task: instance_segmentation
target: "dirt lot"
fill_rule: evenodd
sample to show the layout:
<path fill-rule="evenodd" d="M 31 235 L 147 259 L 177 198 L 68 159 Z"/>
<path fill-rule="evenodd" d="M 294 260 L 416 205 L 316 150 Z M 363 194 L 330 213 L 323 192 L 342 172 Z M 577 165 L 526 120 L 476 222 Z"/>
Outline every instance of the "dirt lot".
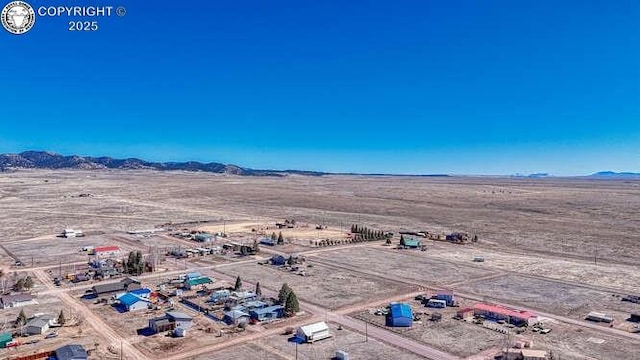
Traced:
<path fill-rule="evenodd" d="M 591 330 L 579 329 L 560 324 L 552 325 L 553 331 L 545 335 L 529 332 L 527 336 L 532 338 L 535 346 L 551 350 L 555 356 L 559 355 L 559 358 L 570 360 L 597 360 L 604 359 L 627 360 L 633 360 L 637 359 L 640 352 L 640 343 L 616 338 Z"/>
<path fill-rule="evenodd" d="M 209 354 L 205 354 L 192 358 L 192 360 L 205 360 L 218 359 L 241 360 L 288 360 L 292 357 L 284 357 L 270 351 L 253 343 L 249 343 L 238 346 L 235 346 L 221 351 L 217 351 Z"/>
<path fill-rule="evenodd" d="M 529 307 L 543 310 L 547 312 L 583 320 L 590 311 L 604 312 L 614 315 L 617 324 L 622 325 L 631 312 L 636 312 L 640 310 L 640 304 L 621 301 L 617 294 L 542 280 L 526 278 L 514 275 L 508 275 L 497 278 L 480 281 L 467 285 L 462 285 L 461 289 L 482 295 L 490 296 L 515 303 L 519 303 Z"/>
<path fill-rule="evenodd" d="M 410 279 L 428 286 L 445 286 L 450 283 L 468 280 L 494 274 L 495 272 L 475 267 L 466 266 L 462 264 L 458 265 L 445 262 L 430 257 L 426 258 L 426 253 L 418 250 L 398 250 L 381 246 L 377 248 L 365 248 L 361 247 L 334 251 L 330 253 L 321 253 L 316 256 L 321 259 L 345 265 L 353 266 L 359 269 L 372 270 L 372 264 L 375 264 L 375 270 L 381 274 L 396 276 L 400 279 Z"/>
<path fill-rule="evenodd" d="M 415 315 L 420 316 L 420 321 L 414 321 L 413 326 L 409 328 L 389 327 L 385 326 L 385 315 L 374 315 L 369 311 L 359 312 L 351 315 L 356 318 L 384 328 L 410 338 L 456 355 L 466 357 L 496 346 L 501 346 L 505 340 L 505 335 L 478 325 L 459 320 L 453 319 L 456 311 L 472 303 L 462 301 L 460 308 L 435 309 L 426 307 L 419 302 L 412 299 L 407 299 L 403 302 L 410 304 Z M 429 321 L 431 314 L 442 314 L 442 320 L 438 322 Z"/>
<path fill-rule="evenodd" d="M 346 329 L 338 330 L 335 325 L 329 323 L 330 331 L 333 337 L 310 344 L 298 344 L 297 349 L 299 358 L 311 360 L 323 360 L 332 358 L 337 350 L 347 351 L 352 359 L 389 359 L 400 360 L 421 359 L 421 357 L 394 348 L 369 337 L 366 343 L 364 335 Z M 289 340 L 292 336 L 282 335 L 278 335 L 259 340 L 256 345 L 268 352 L 286 355 L 285 359 L 294 359 L 296 348 L 295 343 Z"/>
<path fill-rule="evenodd" d="M 316 264 L 311 268 L 305 268 L 309 276 L 299 276 L 294 273 L 280 270 L 276 267 L 270 265 L 245 264 L 226 266 L 218 270 L 232 276 L 240 275 L 242 279 L 252 283 L 260 282 L 261 286 L 277 290 L 286 282 L 295 292 L 298 297 L 312 303 L 331 308 L 335 308 L 367 300 L 371 300 L 380 296 L 389 296 L 398 291 L 407 290 L 406 286 L 388 281 L 341 270 L 337 270 Z"/>
<path fill-rule="evenodd" d="M 481 269 L 502 270 L 574 282 L 619 289 L 628 291 L 632 293 L 638 290 L 637 284 L 640 283 L 640 275 L 636 270 L 636 266 L 620 264 L 614 265 L 607 263 L 594 263 L 594 258 L 581 260 L 570 258 L 540 256 L 532 254 L 517 253 L 478 246 L 453 246 L 446 244 L 428 242 L 429 249 L 425 257 L 445 260 L 472 266 Z M 482 263 L 475 263 L 471 260 L 476 256 L 482 256 L 486 260 Z M 621 273 L 626 275 L 620 277 Z"/>

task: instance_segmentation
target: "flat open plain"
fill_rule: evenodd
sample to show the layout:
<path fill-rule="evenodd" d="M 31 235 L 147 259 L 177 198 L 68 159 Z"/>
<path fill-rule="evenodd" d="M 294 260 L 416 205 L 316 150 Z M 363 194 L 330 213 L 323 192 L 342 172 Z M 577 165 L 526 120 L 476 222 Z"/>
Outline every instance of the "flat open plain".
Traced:
<path fill-rule="evenodd" d="M 291 359 L 293 347 L 279 333 L 278 325 L 250 327 L 246 333 L 234 335 L 230 344 L 209 334 L 202 338 L 211 340 L 187 346 L 183 339 L 145 338 L 135 333 L 154 313 L 118 313 L 109 307 L 79 300 L 79 296 L 90 285 L 53 287 L 52 276 L 82 268 L 88 257 L 80 248 L 87 245 L 119 245 L 125 254 L 132 249 L 149 253 L 154 246 L 163 251 L 173 247 L 202 246 L 164 233 L 153 236 L 127 235 L 125 231 L 165 227 L 192 230 L 227 231 L 230 241 L 248 242 L 259 237 L 254 227 L 269 235 L 277 222 L 293 219 L 310 227 L 283 230 L 287 245 L 266 247 L 258 257 L 249 258 L 220 254 L 186 260 L 161 259 L 161 273 L 141 277 L 167 278 L 189 270 L 241 278 L 248 283 L 258 282 L 272 294 L 286 281 L 297 293 L 306 316 L 287 320 L 290 325 L 328 318 L 335 338 L 300 348 L 303 359 L 326 358 L 339 347 L 349 347 L 354 358 L 446 358 L 424 346 L 451 352 L 451 359 L 469 356 L 510 339 L 474 324 L 450 320 L 450 309 L 442 323 L 420 323 L 405 332 L 376 331 L 369 344 L 362 342 L 363 322 L 351 317 L 422 291 L 429 294 L 435 289 L 447 288 L 476 300 L 460 299 L 468 306 L 481 299 L 544 312 L 553 331 L 545 336 L 527 330 L 524 336 L 535 338 L 535 348 L 549 350 L 563 359 L 633 359 L 640 351 L 640 337 L 627 331 L 636 326 L 625 319 L 632 312 L 640 312 L 640 304 L 621 302 L 620 295 L 639 294 L 637 268 L 640 263 L 640 216 L 640 181 L 613 180 L 444 177 L 291 176 L 281 177 L 246 177 L 184 172 L 129 171 L 21 171 L 0 173 L 0 220 L 4 235 L 0 243 L 0 263 L 8 283 L 18 275 L 33 275 L 38 304 L 25 307 L 27 314 L 65 309 L 83 319 L 81 326 L 63 326 L 58 337 L 0 352 L 2 358 L 52 349 L 63 343 L 82 342 L 100 358 L 119 358 L 121 348 L 125 359 L 138 360 L 155 358 L 180 359 L 232 358 Z M 462 231 L 479 235 L 477 244 L 457 245 L 444 242 L 423 241 L 427 251 L 395 249 L 399 230 L 442 232 Z M 344 240 L 351 223 L 396 233 L 392 246 L 382 246 L 382 241 L 319 247 L 313 241 L 328 238 Z M 301 253 L 307 260 L 307 277 L 256 262 L 276 254 Z M 582 319 L 590 310 L 614 314 L 614 327 L 591 323 Z M 83 230 L 88 236 L 72 240 L 56 237 L 65 227 Z M 198 328 L 227 326 L 198 317 Z M 4 309 L 0 314 L 9 323 L 20 309 Z M 475 255 L 485 257 L 483 264 L 471 261 Z M 315 223 L 329 226 L 328 230 L 315 230 Z M 24 262 L 23 268 L 14 266 L 15 259 Z M 210 245 L 220 245 L 228 240 L 217 240 Z"/>

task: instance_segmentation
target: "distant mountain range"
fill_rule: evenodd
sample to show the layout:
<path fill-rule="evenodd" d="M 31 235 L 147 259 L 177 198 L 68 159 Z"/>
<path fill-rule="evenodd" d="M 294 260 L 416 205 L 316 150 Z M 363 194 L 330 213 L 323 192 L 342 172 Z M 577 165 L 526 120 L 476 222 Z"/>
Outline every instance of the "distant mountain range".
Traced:
<path fill-rule="evenodd" d="M 225 174 L 256 176 L 282 176 L 288 174 L 296 174 L 312 176 L 320 176 L 326 174 L 321 172 L 293 170 L 257 170 L 219 163 L 204 163 L 192 161 L 184 162 L 151 162 L 135 158 L 121 159 L 116 159 L 109 157 L 89 157 L 74 155 L 67 156 L 43 151 L 27 151 L 17 154 L 0 154 L 0 172 L 12 169 L 81 169 L 85 170 L 98 169 L 144 169 L 166 171 L 198 171 Z"/>
<path fill-rule="evenodd" d="M 218 162 L 203 163 L 195 161 L 179 162 L 151 162 L 135 158 L 119 159 L 108 157 L 92 157 L 73 155 L 65 155 L 44 151 L 27 151 L 16 154 L 0 154 L 0 171 L 5 171 L 13 169 L 78 169 L 82 170 L 103 169 L 143 169 L 165 171 L 195 171 L 250 176 L 284 176 L 288 174 L 294 174 L 310 176 L 319 176 L 331 174 L 349 175 L 398 176 L 446 177 L 451 175 L 441 174 L 413 175 L 399 175 L 379 173 L 373 174 L 345 173 L 333 173 L 297 170 L 259 170 L 241 167 L 236 165 L 217 163 Z M 630 179 L 640 179 L 640 173 L 603 171 L 586 176 L 588 178 L 613 179 L 619 178 Z M 547 173 L 537 173 L 533 174 L 517 174 L 512 177 L 540 178 L 555 177 Z"/>
<path fill-rule="evenodd" d="M 640 173 L 628 172 L 621 172 L 605 171 L 601 171 L 603 172 L 598 172 L 591 175 L 589 175 L 589 177 L 594 178 L 627 178 L 640 179 Z"/>

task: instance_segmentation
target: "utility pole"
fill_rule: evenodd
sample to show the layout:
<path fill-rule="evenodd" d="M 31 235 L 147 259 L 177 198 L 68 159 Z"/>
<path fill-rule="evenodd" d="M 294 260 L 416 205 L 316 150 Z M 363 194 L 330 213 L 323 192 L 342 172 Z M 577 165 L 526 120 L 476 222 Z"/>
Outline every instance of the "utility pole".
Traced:
<path fill-rule="evenodd" d="M 365 319 L 365 342 L 368 342 L 368 323 Z"/>
<path fill-rule="evenodd" d="M 296 339 L 295 346 L 295 359 L 297 360 L 298 358 L 298 342 Z"/>

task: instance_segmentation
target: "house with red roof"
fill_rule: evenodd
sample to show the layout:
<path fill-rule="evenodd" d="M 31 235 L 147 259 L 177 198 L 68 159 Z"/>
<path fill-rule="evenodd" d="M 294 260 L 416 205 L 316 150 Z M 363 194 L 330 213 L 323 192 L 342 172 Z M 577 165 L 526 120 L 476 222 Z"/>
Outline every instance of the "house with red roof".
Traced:
<path fill-rule="evenodd" d="M 93 250 L 93 255 L 102 256 L 112 256 L 120 254 L 122 252 L 120 248 L 117 246 L 105 246 L 101 247 L 95 247 Z"/>
<path fill-rule="evenodd" d="M 530 311 L 513 309 L 501 306 L 482 303 L 479 303 L 473 306 L 475 316 L 483 316 L 485 319 L 497 321 L 502 320 L 506 322 L 517 326 L 532 325 L 538 322 L 538 316 L 534 313 Z"/>

